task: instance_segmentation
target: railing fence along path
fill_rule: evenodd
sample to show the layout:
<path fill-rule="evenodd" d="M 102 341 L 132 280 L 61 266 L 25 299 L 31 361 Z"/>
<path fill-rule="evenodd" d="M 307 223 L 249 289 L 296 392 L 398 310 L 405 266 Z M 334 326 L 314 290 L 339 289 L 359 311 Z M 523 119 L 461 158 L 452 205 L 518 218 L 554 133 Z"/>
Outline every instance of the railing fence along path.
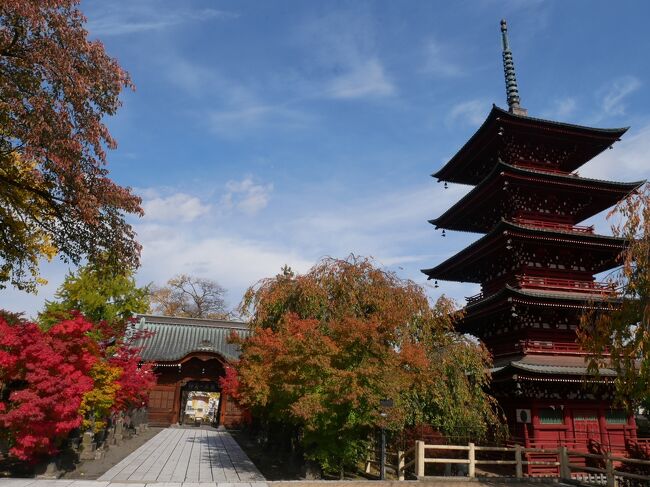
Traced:
<path fill-rule="evenodd" d="M 471 478 L 476 477 L 476 468 L 480 465 L 508 465 L 514 467 L 514 477 L 524 478 L 524 466 L 541 466 L 555 468 L 561 480 L 577 480 L 615 487 L 630 484 L 630 480 L 643 482 L 635 485 L 650 485 L 650 476 L 618 470 L 626 465 L 645 467 L 650 471 L 650 460 L 635 459 L 615 456 L 608 454 L 596 454 L 570 450 L 565 445 L 556 449 L 534 448 L 526 448 L 519 445 L 512 447 L 478 446 L 473 443 L 466 445 L 435 445 L 427 444 L 423 441 L 416 441 L 414 447 L 408 450 L 397 452 L 398 462 L 397 468 L 399 480 L 404 480 L 411 468 L 417 478 L 425 477 L 425 468 L 427 464 L 454 464 L 467 465 L 467 475 Z M 468 452 L 456 458 L 427 457 L 426 451 L 443 451 Z M 479 452 L 501 453 L 507 455 L 512 454 L 512 460 L 476 458 Z M 528 460 L 530 454 L 555 455 L 556 461 L 540 460 Z M 604 468 L 589 466 L 589 459 L 606 467 Z"/>

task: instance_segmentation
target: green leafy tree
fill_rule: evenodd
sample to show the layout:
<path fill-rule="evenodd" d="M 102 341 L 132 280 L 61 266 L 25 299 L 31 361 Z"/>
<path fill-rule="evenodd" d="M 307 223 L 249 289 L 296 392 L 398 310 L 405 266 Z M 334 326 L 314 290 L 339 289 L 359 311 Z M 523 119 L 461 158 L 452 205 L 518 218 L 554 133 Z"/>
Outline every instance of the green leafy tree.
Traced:
<path fill-rule="evenodd" d="M 590 366 L 595 371 L 601 366 L 614 367 L 618 374 L 615 381 L 619 399 L 628 406 L 643 403 L 650 407 L 650 182 L 619 203 L 609 214 L 609 218 L 614 220 L 612 228 L 614 235 L 625 238 L 629 244 L 619 257 L 621 266 L 609 278 L 610 282 L 619 292 L 621 301 L 611 304 L 606 311 L 591 311 L 583 315 L 579 332 L 580 341 L 585 348 L 592 353 Z"/>
<path fill-rule="evenodd" d="M 90 322 L 106 324 L 108 336 L 116 336 L 121 337 L 128 322 L 136 313 L 146 313 L 149 307 L 149 286 L 137 287 L 132 270 L 128 269 L 118 273 L 114 271 L 112 267 L 99 264 L 88 264 L 77 269 L 77 271 L 68 273 L 64 281 L 55 294 L 55 300 L 46 302 L 44 310 L 39 316 L 39 321 L 43 327 L 48 328 L 53 324 L 71 316 L 71 311 L 80 311 Z"/>
<path fill-rule="evenodd" d="M 486 371 L 491 359 L 484 348 L 461 337 L 453 331 L 453 319 L 457 315 L 450 301 L 443 299 L 432 308 L 423 289 L 411 281 L 399 279 L 395 274 L 375 267 L 370 259 L 351 256 L 346 260 L 324 259 L 304 275 L 296 275 L 288 268 L 274 278 L 263 280 L 245 294 L 239 311 L 250 319 L 253 335 L 243 341 L 237 380 L 229 380 L 236 390 L 227 391 L 265 420 L 284 425 L 283 432 L 299 437 L 306 458 L 317 461 L 326 472 L 340 472 L 353 466 L 365 455 L 370 435 L 380 426 L 396 430 L 422 422 L 432 423 L 443 433 L 455 433 L 460 427 L 477 438 L 486 435 L 490 424 L 499 422 L 494 401 L 482 389 L 489 379 Z M 394 399 L 394 405 L 384 417 L 379 402 L 385 398 Z"/>

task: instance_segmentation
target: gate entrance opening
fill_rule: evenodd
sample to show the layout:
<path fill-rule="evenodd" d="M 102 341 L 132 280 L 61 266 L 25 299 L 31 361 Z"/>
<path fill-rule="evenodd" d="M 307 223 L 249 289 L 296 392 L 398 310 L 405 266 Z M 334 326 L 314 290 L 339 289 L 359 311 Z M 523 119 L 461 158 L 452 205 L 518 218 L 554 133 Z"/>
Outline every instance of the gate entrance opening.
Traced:
<path fill-rule="evenodd" d="M 218 426 L 220 417 L 219 415 L 220 397 L 221 395 L 218 383 L 213 381 L 190 381 L 181 388 L 179 415 L 179 424 L 193 424 L 197 426 L 204 424 Z"/>

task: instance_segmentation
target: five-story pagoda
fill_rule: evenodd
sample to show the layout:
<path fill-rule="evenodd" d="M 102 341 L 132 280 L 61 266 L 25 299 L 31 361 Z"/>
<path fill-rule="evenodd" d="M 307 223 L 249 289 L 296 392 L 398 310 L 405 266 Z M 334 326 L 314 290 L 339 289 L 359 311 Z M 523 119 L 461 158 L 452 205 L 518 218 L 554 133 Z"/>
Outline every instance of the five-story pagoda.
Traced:
<path fill-rule="evenodd" d="M 437 228 L 486 234 L 471 245 L 437 266 L 423 271 L 431 279 L 480 283 L 482 292 L 468 299 L 459 330 L 480 338 L 494 355 L 492 391 L 499 400 L 508 420 L 512 437 L 528 446 L 553 447 L 561 444 L 581 449 L 598 444 L 608 450 L 623 451 L 627 440 L 635 438 L 635 418 L 613 407 L 611 381 L 616 372 L 604 367 L 596 377 L 588 373 L 584 352 L 577 342 L 576 330 L 582 313 L 587 309 L 607 309 L 616 296 L 610 286 L 595 281 L 594 275 L 615 267 L 617 257 L 626 244 L 622 239 L 596 234 L 593 227 L 578 225 L 584 220 L 610 207 L 640 186 L 641 182 L 623 183 L 582 178 L 574 171 L 613 144 L 626 132 L 627 128 L 601 129 L 533 118 L 521 107 L 505 21 L 501 21 L 508 111 L 494 106 L 483 124 L 451 160 L 434 175 L 438 180 L 475 186 L 470 192 L 438 218 L 430 221 Z"/>

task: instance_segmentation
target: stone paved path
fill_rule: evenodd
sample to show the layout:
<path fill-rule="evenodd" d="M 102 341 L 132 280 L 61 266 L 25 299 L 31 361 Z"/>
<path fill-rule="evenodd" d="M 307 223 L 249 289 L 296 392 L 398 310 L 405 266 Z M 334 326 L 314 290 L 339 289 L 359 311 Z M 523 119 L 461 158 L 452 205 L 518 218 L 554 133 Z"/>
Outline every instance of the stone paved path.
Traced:
<path fill-rule="evenodd" d="M 97 480 L 78 480 L 68 479 L 62 480 L 0 478 L 0 487 L 192 487 L 267 487 L 265 479 L 232 437 L 224 431 L 197 429 L 166 428 L 109 470 Z"/>
<path fill-rule="evenodd" d="M 172 483 L 187 482 L 197 483 L 224 482 L 264 482 L 264 478 L 233 438 L 225 431 L 198 429 L 167 428 L 132 453 L 101 476 L 98 480 L 112 483 L 129 482 L 141 482 L 148 483 L 159 482 Z M 81 487 L 74 485 L 70 487 Z"/>

